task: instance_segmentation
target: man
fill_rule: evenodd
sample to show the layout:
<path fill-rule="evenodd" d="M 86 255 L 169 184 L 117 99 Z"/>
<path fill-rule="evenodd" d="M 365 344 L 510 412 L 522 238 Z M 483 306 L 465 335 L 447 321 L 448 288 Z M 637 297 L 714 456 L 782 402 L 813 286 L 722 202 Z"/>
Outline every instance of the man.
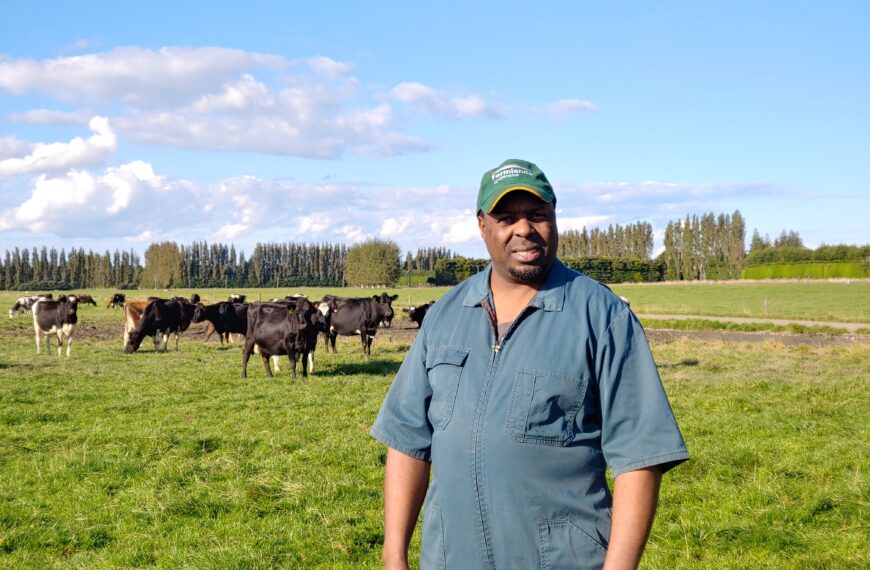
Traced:
<path fill-rule="evenodd" d="M 556 257 L 558 241 L 554 191 L 540 168 L 524 160 L 509 160 L 484 175 L 477 200 L 479 228 L 492 260 L 488 268 L 454 288 L 433 306 L 393 383 L 371 433 L 389 448 L 385 476 L 385 528 L 384 559 L 387 568 L 407 568 L 407 547 L 425 495 L 421 568 L 529 569 L 534 568 L 636 568 L 653 520 L 662 473 L 689 457 L 666 397 L 641 326 L 627 305 L 602 285 L 564 266 Z M 615 479 L 612 496 L 604 473 L 609 466 Z M 434 472 L 429 486 L 430 465 Z"/>

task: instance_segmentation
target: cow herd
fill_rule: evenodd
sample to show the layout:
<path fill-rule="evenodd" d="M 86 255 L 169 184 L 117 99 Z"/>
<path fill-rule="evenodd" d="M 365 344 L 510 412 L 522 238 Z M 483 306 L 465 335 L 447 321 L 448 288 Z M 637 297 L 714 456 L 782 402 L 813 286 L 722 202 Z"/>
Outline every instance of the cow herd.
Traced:
<path fill-rule="evenodd" d="M 379 326 L 389 326 L 394 316 L 392 304 L 398 296 L 385 293 L 369 297 L 351 298 L 326 295 L 319 301 L 312 302 L 302 295 L 289 296 L 264 302 L 247 302 L 245 295 L 231 295 L 226 301 L 205 305 L 196 293 L 190 297 L 150 298 L 143 300 L 128 300 L 123 293 L 116 293 L 108 301 L 106 309 L 121 307 L 124 313 L 124 351 L 128 354 L 136 352 L 147 336 L 153 340 L 155 351 L 167 352 L 170 336 L 175 336 L 175 350 L 179 349 L 179 337 L 193 323 L 208 323 L 207 339 L 216 332 L 222 344 L 235 335 L 244 339 L 241 376 L 246 379 L 248 362 L 252 354 L 258 354 L 262 359 L 267 378 L 272 376 L 271 362 L 279 372 L 279 358 L 286 355 L 290 361 L 292 377 L 296 377 L 297 361 L 301 360 L 303 376 L 314 371 L 314 353 L 319 335 L 323 336 L 325 349 L 335 352 L 337 335 L 360 335 L 362 350 L 368 359 L 371 354 L 371 345 Z M 52 334 L 57 338 L 59 356 L 65 341 L 67 357 L 71 355 L 71 343 L 78 319 L 78 305 L 84 303 L 97 304 L 89 294 L 60 295 L 54 300 L 51 294 L 20 297 L 9 311 L 10 318 L 27 311 L 32 314 L 38 354 L 43 338 L 50 355 Z M 402 309 L 419 328 L 431 302 L 421 306 Z"/>

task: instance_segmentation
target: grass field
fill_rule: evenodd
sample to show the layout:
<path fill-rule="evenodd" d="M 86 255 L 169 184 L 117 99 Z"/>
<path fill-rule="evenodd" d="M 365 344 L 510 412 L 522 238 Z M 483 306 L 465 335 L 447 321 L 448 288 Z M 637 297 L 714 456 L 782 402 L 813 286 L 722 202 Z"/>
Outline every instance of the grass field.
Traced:
<path fill-rule="evenodd" d="M 258 362 L 252 362 L 247 382 L 239 380 L 241 347 L 183 339 L 180 352 L 122 354 L 120 312 L 87 306 L 79 313 L 83 336 L 73 343 L 72 358 L 36 357 L 30 320 L 0 318 L 0 566 L 14 568 L 77 567 L 378 568 L 381 542 L 381 490 L 384 449 L 366 434 L 408 345 L 376 338 L 371 362 L 364 361 L 356 339 L 340 339 L 338 356 L 319 354 L 316 375 L 291 381 L 286 371 L 268 382 Z M 693 458 L 666 476 L 659 512 L 644 562 L 644 568 L 862 568 L 868 565 L 868 396 L 870 346 L 822 347 L 712 343 L 684 340 L 652 347 Z M 430 299 L 430 289 L 418 301 Z"/>
<path fill-rule="evenodd" d="M 629 299 L 635 312 L 642 313 L 704 315 L 870 323 L 870 281 L 855 282 L 763 282 L 667 284 L 623 284 L 610 286 L 616 293 Z M 767 299 L 767 311 L 765 314 L 765 299 Z"/>
<path fill-rule="evenodd" d="M 749 282 L 669 284 L 622 284 L 610 286 L 616 293 L 628 298 L 635 313 L 747 317 L 865 323 L 870 324 L 870 281 L 854 282 Z M 394 304 L 398 307 L 421 304 L 439 298 L 449 291 L 449 287 L 423 287 L 378 289 L 301 287 L 266 289 L 188 289 L 127 291 L 128 298 L 144 298 L 150 295 L 162 296 L 200 294 L 206 303 L 225 300 L 230 293 L 246 293 L 250 300 L 261 300 L 301 293 L 312 299 L 319 299 L 326 294 L 345 296 L 364 296 L 376 294 L 385 290 L 400 296 Z M 9 308 L 23 292 L 0 291 L 0 307 Z M 89 291 L 104 304 L 114 290 Z M 765 314 L 765 298 L 768 302 Z"/>

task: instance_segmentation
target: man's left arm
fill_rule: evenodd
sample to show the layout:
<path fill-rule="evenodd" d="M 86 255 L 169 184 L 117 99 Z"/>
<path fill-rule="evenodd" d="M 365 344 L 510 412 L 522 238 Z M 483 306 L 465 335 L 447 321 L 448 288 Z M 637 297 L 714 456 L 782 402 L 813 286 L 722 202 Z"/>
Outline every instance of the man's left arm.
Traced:
<path fill-rule="evenodd" d="M 657 504 L 662 474 L 658 467 L 650 467 L 622 473 L 614 479 L 611 534 L 604 570 L 613 570 L 636 569 L 638 565 L 652 526 Z"/>

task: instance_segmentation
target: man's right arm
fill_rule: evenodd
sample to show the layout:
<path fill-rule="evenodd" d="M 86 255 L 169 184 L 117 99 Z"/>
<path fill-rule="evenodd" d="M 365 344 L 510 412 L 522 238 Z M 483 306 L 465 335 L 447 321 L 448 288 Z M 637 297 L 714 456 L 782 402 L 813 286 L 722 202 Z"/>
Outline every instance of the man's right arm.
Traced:
<path fill-rule="evenodd" d="M 387 454 L 384 488 L 385 521 L 384 526 L 385 532 L 383 554 L 384 567 L 388 570 L 408 568 L 407 556 L 408 548 L 429 483 L 430 463 L 404 454 L 389 447 Z"/>

